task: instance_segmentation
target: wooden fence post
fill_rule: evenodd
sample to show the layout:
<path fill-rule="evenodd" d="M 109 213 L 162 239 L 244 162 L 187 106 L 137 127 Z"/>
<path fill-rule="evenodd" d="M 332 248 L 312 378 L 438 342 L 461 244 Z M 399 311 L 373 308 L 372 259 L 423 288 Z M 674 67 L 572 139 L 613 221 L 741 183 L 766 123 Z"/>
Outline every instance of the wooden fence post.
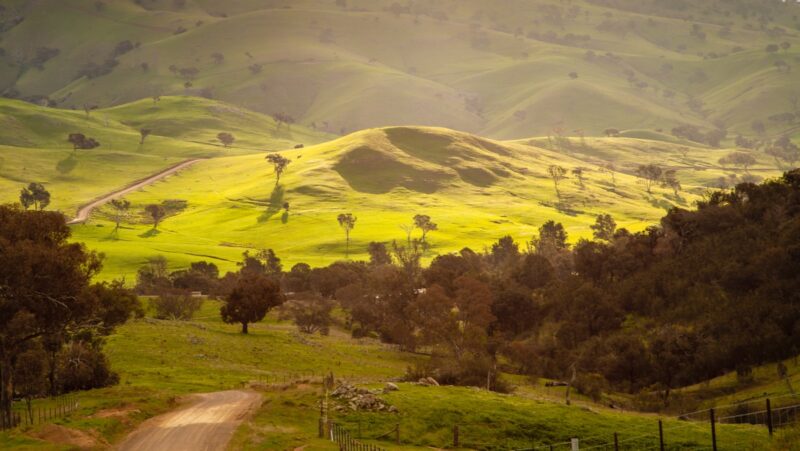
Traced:
<path fill-rule="evenodd" d="M 658 420 L 659 434 L 659 447 L 660 451 L 664 451 L 665 449 L 664 439 L 663 432 L 663 425 L 662 420 Z"/>
<path fill-rule="evenodd" d="M 767 398 L 766 401 L 766 411 L 767 419 L 766 417 L 769 436 L 772 437 L 773 433 L 773 424 L 772 415 L 771 402 L 769 398 Z"/>
<path fill-rule="evenodd" d="M 456 449 L 460 446 L 459 441 L 459 427 L 458 425 L 454 425 L 453 430 L 453 444 Z"/>
<path fill-rule="evenodd" d="M 710 415 L 711 430 L 712 442 L 712 449 L 713 451 L 717 451 L 716 435 L 715 422 L 715 412 L 713 408 L 712 407 L 709 411 Z"/>
<path fill-rule="evenodd" d="M 618 436 L 617 432 L 614 432 L 614 451 L 619 451 L 619 447 Z"/>
<path fill-rule="evenodd" d="M 400 444 L 400 425 L 398 422 L 396 425 L 396 443 L 399 444 Z"/>

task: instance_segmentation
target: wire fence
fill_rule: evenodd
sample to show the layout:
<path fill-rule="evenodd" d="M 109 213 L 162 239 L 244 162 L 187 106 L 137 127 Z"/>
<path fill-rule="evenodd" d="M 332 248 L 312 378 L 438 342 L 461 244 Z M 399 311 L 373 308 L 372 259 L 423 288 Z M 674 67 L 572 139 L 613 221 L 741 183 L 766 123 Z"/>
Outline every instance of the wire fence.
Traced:
<path fill-rule="evenodd" d="M 47 423 L 64 417 L 78 409 L 80 405 L 77 395 L 72 394 L 68 394 L 48 399 L 41 404 L 33 405 L 32 403 L 24 402 L 15 403 L 10 414 L 0 413 L 0 430 L 6 430 L 15 428 Z"/>

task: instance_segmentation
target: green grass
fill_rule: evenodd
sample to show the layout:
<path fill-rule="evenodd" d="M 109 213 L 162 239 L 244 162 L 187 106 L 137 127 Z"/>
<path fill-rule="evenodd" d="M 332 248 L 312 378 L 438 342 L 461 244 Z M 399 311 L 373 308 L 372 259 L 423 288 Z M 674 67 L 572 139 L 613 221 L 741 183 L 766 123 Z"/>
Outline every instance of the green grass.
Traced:
<path fill-rule="evenodd" d="M 223 270 L 234 269 L 244 249 L 273 248 L 288 266 L 301 261 L 320 266 L 346 257 L 345 240 L 335 218 L 341 212 L 351 212 L 359 218 L 352 235 L 351 257 L 364 258 L 369 241 L 402 241 L 407 237 L 399 226 L 409 223 L 415 214 L 429 214 L 440 228 L 431 234 L 425 260 L 468 246 L 479 251 L 507 233 L 525 245 L 547 219 L 563 222 L 572 240 L 592 236 L 589 226 L 600 212 L 612 214 L 620 226 L 636 231 L 653 224 L 672 206 L 691 207 L 719 177 L 744 174 L 739 169 L 719 167 L 717 160 L 732 149 L 712 149 L 670 140 L 656 133 L 632 132 L 621 138 L 540 138 L 501 142 L 443 128 L 399 127 L 366 130 L 320 144 L 328 136 L 300 126 L 278 128 L 272 119 L 231 105 L 199 98 L 165 97 L 157 104 L 147 99 L 90 113 L 50 109 L 10 100 L 0 100 L 0 119 L 12 131 L 0 140 L 0 202 L 15 202 L 20 188 L 30 182 L 43 182 L 53 195 L 51 207 L 72 216 L 79 205 L 190 157 L 207 159 L 127 197 L 133 204 L 131 215 L 116 232 L 108 206 L 95 212 L 88 224 L 73 226 L 74 238 L 107 255 L 103 279 L 122 278 L 133 282 L 136 269 L 152 256 L 165 255 L 174 269 L 205 258 L 218 264 Z M 657 185 L 649 195 L 633 174 L 637 165 L 651 162 L 677 171 L 684 189 L 677 195 Z M 145 205 L 170 200 L 186 200 L 188 208 L 167 218 L 155 232 L 142 213 Z M 586 181 L 582 188 L 572 173 L 560 185 L 560 200 L 546 171 L 551 164 L 584 169 Z M 292 161 L 278 186 L 263 156 L 266 150 L 279 150 Z M 71 151 L 66 135 L 79 130 L 101 141 L 98 149 Z M 758 162 L 749 173 L 766 178 L 780 173 L 770 158 L 757 154 Z M 215 138 L 219 130 L 231 131 L 238 139 L 232 148 L 224 149 Z M 154 130 L 143 146 L 139 144 L 138 129 Z M 614 178 L 601 168 L 611 161 L 618 167 Z M 291 150 L 297 141 L 307 146 Z"/>
<path fill-rule="evenodd" d="M 234 4 L 192 0 L 180 9 L 168 0 L 151 2 L 144 8 L 125 0 L 105 0 L 102 12 L 80 0 L 64 0 L 46 9 L 22 8 L 25 21 L 3 34 L 3 48 L 20 50 L 27 59 L 40 45 L 62 50 L 40 70 L 15 64 L 19 54 L 9 51 L 0 61 L 0 86 L 14 86 L 23 95 L 48 95 L 66 109 L 92 102 L 106 108 L 158 94 L 205 94 L 262 113 L 288 112 L 306 126 L 314 123 L 332 133 L 396 124 L 437 125 L 505 139 L 545 134 L 556 127 L 598 134 L 605 128 L 669 130 L 683 121 L 709 127 L 720 120 L 736 132 L 752 134 L 750 123 L 757 118 L 765 121 L 773 134 L 793 127 L 767 120 L 768 116 L 789 111 L 788 97 L 797 91 L 793 73 L 780 73 L 773 65 L 779 58 L 794 66 L 800 53 L 796 6 L 789 2 L 749 2 L 745 5 L 762 9 L 769 18 L 762 27 L 754 11 L 744 19 L 733 5 L 684 4 L 680 10 L 659 3 L 623 2 L 610 6 L 582 0 L 566 5 L 552 1 L 504 3 L 466 0 L 453 7 L 443 0 L 414 5 L 414 14 L 394 14 L 388 11 L 394 0 L 348 0 L 346 9 L 326 0 L 299 0 L 284 4 L 246 0 Z M 119 63 L 110 74 L 92 79 L 75 77 L 86 62 L 103 63 L 117 43 L 125 39 L 141 45 L 118 58 Z M 172 72 L 169 66 L 198 68 L 190 88 L 184 87 L 185 78 Z M 785 41 L 793 47 L 769 56 L 764 50 L 766 45 Z M 692 111 L 687 105 L 690 96 L 706 102 L 702 112 Z M 706 38 L 692 36 L 692 26 L 700 26 Z M 225 61 L 217 65 L 210 56 L 222 52 Z M 568 36 L 590 36 L 590 40 L 563 40 Z M 667 89 L 676 93 L 672 99 L 662 95 Z M 585 56 L 589 49 L 597 56 L 591 60 Z M 541 37 L 551 33 L 558 41 Z M 248 69 L 258 63 L 260 72 Z M 577 72 L 575 81 L 567 74 Z"/>
<path fill-rule="evenodd" d="M 165 97 L 156 104 L 146 100 L 107 110 L 95 110 L 87 117 L 83 112 L 62 110 L 34 106 L 23 102 L 0 99 L 0 119 L 4 132 L 0 138 L 0 201 L 16 201 L 20 188 L 30 182 L 41 182 L 54 194 L 50 208 L 64 211 L 67 216 L 72 216 L 79 205 L 186 159 L 239 155 L 293 147 L 295 143 L 315 143 L 323 141 L 327 135 L 300 127 L 276 132 L 272 119 L 222 103 L 197 98 Z M 90 150 L 73 150 L 66 136 L 78 132 L 94 138 L 101 143 L 100 147 Z M 242 140 L 226 150 L 215 138 L 219 131 L 229 131 Z M 152 135 L 140 146 L 140 128 L 152 129 Z"/>
<path fill-rule="evenodd" d="M 223 324 L 218 314 L 220 302 L 207 300 L 191 322 L 165 321 L 148 318 L 131 321 L 108 338 L 105 348 L 113 369 L 120 373 L 121 381 L 117 386 L 79 393 L 80 409 L 55 423 L 68 428 L 87 431 L 103 443 L 116 443 L 144 419 L 177 407 L 185 394 L 248 387 L 264 391 L 264 405 L 237 432 L 232 446 L 236 449 L 293 449 L 307 444 L 311 449 L 336 449 L 328 442 L 317 439 L 318 403 L 321 391 L 319 376 L 331 371 L 337 378 L 379 389 L 381 382 L 402 376 L 407 366 L 424 357 L 397 351 L 370 339 L 354 340 L 337 324 L 326 337 L 301 334 L 290 323 L 278 322 L 272 312 L 264 322 L 251 325 L 249 336 L 239 334 L 239 326 Z M 502 449 L 560 442 L 579 436 L 584 446 L 608 443 L 616 432 L 636 448 L 653 445 L 657 432 L 657 416 L 606 408 L 576 395 L 574 406 L 564 406 L 561 394 L 551 392 L 525 378 L 510 377 L 518 387 L 514 395 L 500 395 L 476 389 L 451 387 L 422 387 L 403 383 L 399 391 L 383 396 L 400 410 L 398 414 L 332 412 L 333 419 L 355 434 L 360 422 L 364 440 L 391 449 L 419 449 L 448 446 L 453 424 L 460 426 L 462 442 L 467 449 Z M 699 449 L 708 446 L 709 435 L 706 423 L 664 419 L 665 437 L 672 450 L 679 446 Z M 718 441 L 723 449 L 755 449 L 766 440 L 764 427 L 719 425 Z M 0 447 L 14 449 L 61 449 L 55 444 L 30 438 L 42 428 L 38 427 L 0 434 Z M 385 439 L 371 441 L 397 424 L 401 424 L 401 446 Z M 34 402 L 37 408 L 48 404 L 47 399 Z"/>
<path fill-rule="evenodd" d="M 105 278 L 131 276 L 148 257 L 163 254 L 176 269 L 196 260 L 209 259 L 224 269 L 234 269 L 244 249 L 273 248 L 287 266 L 301 261 L 317 266 L 345 258 L 345 238 L 335 219 L 340 212 L 352 212 L 359 219 L 351 235 L 350 257 L 364 259 L 369 241 L 404 241 L 406 237 L 400 226 L 409 223 L 415 214 L 429 214 L 440 228 L 431 234 L 425 260 L 468 246 L 479 251 L 507 233 L 525 245 L 547 219 L 564 223 L 572 241 L 591 236 L 589 226 L 600 212 L 612 214 L 620 226 L 639 231 L 654 223 L 672 206 L 690 207 L 719 176 L 742 171 L 718 167 L 716 160 L 729 151 L 626 138 L 572 140 L 569 147 L 549 149 L 546 139 L 499 142 L 445 129 L 423 128 L 369 129 L 317 146 L 283 152 L 292 161 L 277 187 L 270 167 L 260 154 L 216 158 L 200 163 L 164 181 L 127 196 L 138 213 L 146 204 L 177 198 L 188 202 L 187 210 L 162 222 L 156 234 L 140 213 L 115 234 L 108 209 L 98 212 L 90 223 L 72 228 L 76 238 L 107 254 Z M 649 196 L 632 173 L 636 166 L 647 161 L 677 169 L 684 188 L 678 197 L 665 188 L 655 187 Z M 585 168 L 586 185 L 582 189 L 573 175 L 561 183 L 562 198 L 559 202 L 546 171 L 550 164 Z M 751 173 L 771 177 L 779 173 L 770 160 L 762 156 Z M 611 160 L 619 167 L 614 186 L 610 175 L 599 168 Z M 287 214 L 281 209 L 284 202 L 291 204 Z"/>

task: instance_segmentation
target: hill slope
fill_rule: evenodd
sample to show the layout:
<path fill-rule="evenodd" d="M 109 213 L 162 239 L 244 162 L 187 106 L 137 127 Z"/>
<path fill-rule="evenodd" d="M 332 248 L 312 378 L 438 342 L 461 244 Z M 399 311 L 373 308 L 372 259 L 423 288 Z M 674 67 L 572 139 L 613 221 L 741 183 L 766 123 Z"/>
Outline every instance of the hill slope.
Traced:
<path fill-rule="evenodd" d="M 713 7 L 703 4 L 627 0 L 535 1 L 435 0 L 403 4 L 389 0 L 347 0 L 342 8 L 328 0 L 214 2 L 207 0 L 106 0 L 92 3 L 79 0 L 13 0 L 0 13 L 0 90 L 6 95 L 82 109 L 83 104 L 111 106 L 158 94 L 191 94 L 217 98 L 261 113 L 287 113 L 303 124 L 342 134 L 365 128 L 401 124 L 435 125 L 506 139 L 549 133 L 554 129 L 598 134 L 607 127 L 665 129 L 687 123 L 709 128 L 723 126 L 734 132 L 754 135 L 752 121 L 763 120 L 769 133 L 798 132 L 800 93 L 790 69 L 800 58 L 798 7 L 794 2 L 715 2 Z M 769 44 L 778 46 L 774 52 L 764 51 Z"/>
<path fill-rule="evenodd" d="M 145 100 L 108 109 L 94 110 L 89 113 L 40 107 L 19 101 L 0 99 L 0 124 L 4 131 L 0 136 L 0 202 L 15 201 L 22 185 L 32 182 L 42 182 L 54 194 L 50 208 L 64 211 L 70 217 L 78 206 L 100 195 L 190 158 L 211 158 L 224 155 L 241 155 L 265 150 L 291 147 L 296 143 L 315 143 L 324 140 L 327 135 L 296 126 L 289 130 L 284 126 L 278 131 L 272 119 L 224 103 L 197 98 L 165 97 L 156 103 Z M 82 133 L 99 141 L 101 146 L 90 150 L 73 150 L 67 138 L 70 133 Z M 216 138 L 217 132 L 231 132 L 238 139 L 231 148 L 224 148 Z M 151 129 L 151 135 L 140 145 L 142 128 Z"/>
<path fill-rule="evenodd" d="M 120 232 L 113 233 L 109 210 L 97 212 L 90 224 L 74 228 L 76 239 L 88 242 L 109 255 L 107 276 L 130 274 L 148 258 L 163 253 L 174 266 L 185 266 L 189 261 L 211 258 L 224 268 L 233 268 L 244 249 L 272 247 L 288 266 L 301 261 L 317 266 L 347 257 L 363 258 L 369 241 L 404 242 L 408 237 L 401 227 L 411 224 L 414 214 L 429 214 L 440 229 L 428 235 L 426 258 L 468 246 L 479 251 L 506 233 L 525 243 L 547 219 L 564 223 L 573 240 L 591 235 L 590 225 L 598 214 L 610 212 L 621 226 L 640 231 L 659 219 L 672 205 L 689 206 L 719 177 L 732 172 L 716 166 L 715 160 L 727 152 L 628 138 L 569 140 L 548 150 L 546 139 L 501 142 L 441 128 L 396 127 L 366 130 L 311 147 L 280 152 L 291 161 L 279 184 L 262 154 L 221 157 L 199 163 L 169 179 L 128 196 L 136 213 Z M 656 186 L 650 195 L 631 171 L 639 164 L 649 161 L 677 169 L 684 186 L 680 193 Z M 156 233 L 141 211 L 146 204 L 182 200 L 186 208 L 165 220 Z M 358 218 L 348 250 L 336 216 L 349 212 Z M 559 183 L 559 197 L 546 170 L 553 164 L 567 169 L 569 178 Z M 753 171 L 768 176 L 778 173 L 765 158 Z M 614 173 L 603 170 L 609 160 L 619 167 Z M 582 168 L 582 182 L 571 170 Z M 411 236 L 419 239 L 418 229 Z"/>

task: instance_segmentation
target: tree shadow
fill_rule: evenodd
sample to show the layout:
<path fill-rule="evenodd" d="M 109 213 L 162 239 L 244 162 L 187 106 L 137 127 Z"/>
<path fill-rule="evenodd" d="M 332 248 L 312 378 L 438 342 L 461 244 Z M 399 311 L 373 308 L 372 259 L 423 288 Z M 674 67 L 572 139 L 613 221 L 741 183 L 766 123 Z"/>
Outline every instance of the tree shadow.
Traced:
<path fill-rule="evenodd" d="M 139 235 L 139 237 L 144 238 L 148 238 L 156 236 L 160 234 L 161 232 L 157 229 L 153 228 L 148 230 L 148 231 L 144 233 Z"/>
<path fill-rule="evenodd" d="M 271 217 L 278 213 L 283 207 L 285 191 L 282 185 L 276 184 L 270 196 L 267 210 L 259 216 L 258 221 L 260 223 L 268 221 Z"/>

